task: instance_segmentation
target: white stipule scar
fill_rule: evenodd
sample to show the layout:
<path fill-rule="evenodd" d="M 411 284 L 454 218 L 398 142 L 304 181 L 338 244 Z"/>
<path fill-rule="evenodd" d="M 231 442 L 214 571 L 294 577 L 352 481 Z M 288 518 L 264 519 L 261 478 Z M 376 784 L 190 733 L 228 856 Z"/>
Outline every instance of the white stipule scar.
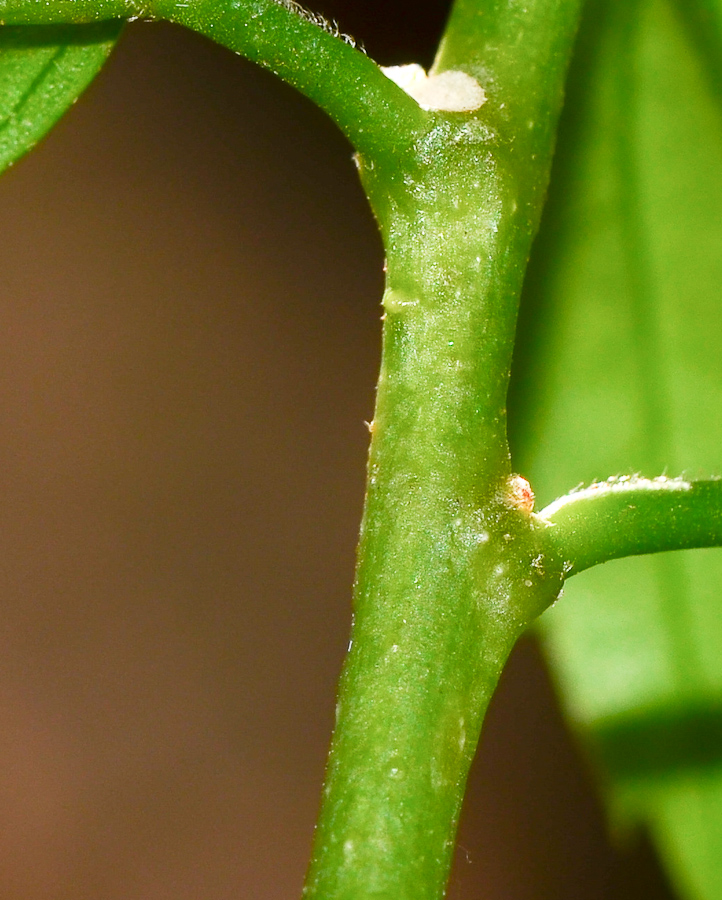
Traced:
<path fill-rule="evenodd" d="M 459 70 L 449 70 L 436 75 L 427 75 L 426 71 L 418 64 L 410 64 L 401 66 L 381 67 L 385 75 L 393 81 L 415 100 L 422 109 L 455 112 L 471 112 L 481 107 L 487 99 L 483 88 L 473 77 Z"/>

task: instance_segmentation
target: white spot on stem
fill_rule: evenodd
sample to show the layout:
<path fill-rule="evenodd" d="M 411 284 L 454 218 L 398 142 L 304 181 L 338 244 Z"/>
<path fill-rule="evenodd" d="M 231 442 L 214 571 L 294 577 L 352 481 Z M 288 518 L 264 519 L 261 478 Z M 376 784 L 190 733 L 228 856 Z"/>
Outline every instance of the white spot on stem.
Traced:
<path fill-rule="evenodd" d="M 422 109 L 455 112 L 471 112 L 481 107 L 487 99 L 483 88 L 473 77 L 459 70 L 449 70 L 436 75 L 428 75 L 424 69 L 416 64 L 388 67 L 382 67 L 382 71 L 417 102 Z"/>

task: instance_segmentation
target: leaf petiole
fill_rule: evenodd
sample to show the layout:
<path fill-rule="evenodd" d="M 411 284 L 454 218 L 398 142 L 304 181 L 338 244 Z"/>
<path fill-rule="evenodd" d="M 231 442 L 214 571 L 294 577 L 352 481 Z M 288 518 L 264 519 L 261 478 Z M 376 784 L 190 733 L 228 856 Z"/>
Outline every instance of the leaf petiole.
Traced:
<path fill-rule="evenodd" d="M 722 543 L 722 479 L 692 481 L 662 476 L 654 479 L 632 476 L 609 479 L 572 492 L 556 500 L 537 515 L 551 526 L 546 533 L 548 544 L 564 560 L 567 577 L 594 566 L 621 557 L 666 551 L 718 546 Z"/>

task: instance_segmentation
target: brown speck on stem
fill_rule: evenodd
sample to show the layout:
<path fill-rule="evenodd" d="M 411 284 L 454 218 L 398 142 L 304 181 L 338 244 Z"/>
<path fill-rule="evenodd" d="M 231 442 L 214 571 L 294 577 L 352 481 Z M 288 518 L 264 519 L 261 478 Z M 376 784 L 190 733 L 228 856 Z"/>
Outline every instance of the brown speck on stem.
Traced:
<path fill-rule="evenodd" d="M 535 497 L 534 493 L 528 481 L 523 477 L 517 474 L 510 476 L 507 482 L 507 490 L 509 502 L 514 506 L 524 512 L 530 513 L 534 510 Z"/>

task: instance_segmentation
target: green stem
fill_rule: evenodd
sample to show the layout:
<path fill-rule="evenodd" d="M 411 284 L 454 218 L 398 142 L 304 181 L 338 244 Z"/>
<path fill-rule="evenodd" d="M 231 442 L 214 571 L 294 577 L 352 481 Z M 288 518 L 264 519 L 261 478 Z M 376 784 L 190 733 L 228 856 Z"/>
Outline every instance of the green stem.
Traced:
<path fill-rule="evenodd" d="M 555 599 L 561 586 L 562 562 L 539 548 L 543 532 L 529 513 L 515 505 L 505 431 L 505 392 L 516 297 L 510 281 L 520 262 L 508 249 L 518 245 L 508 185 L 488 147 L 475 143 L 481 157 L 474 166 L 440 166 L 437 176 L 428 172 L 423 184 L 434 189 L 430 209 L 402 197 L 387 223 L 389 254 L 386 292 L 383 355 L 369 461 L 368 493 L 360 544 L 351 650 L 344 669 L 322 813 L 305 896 L 337 900 L 431 900 L 442 896 L 447 881 L 461 801 L 484 714 L 511 647 L 530 621 Z"/>
<path fill-rule="evenodd" d="M 84 23 L 119 18 L 157 18 L 184 25 L 272 71 L 311 99 L 327 112 L 347 136 L 357 151 L 379 161 L 403 163 L 416 136 L 428 130 L 428 117 L 412 99 L 386 76 L 375 62 L 333 32 L 320 26 L 314 18 L 302 15 L 296 5 L 273 0 L 99 0 L 0 0 L 0 22 L 23 25 Z"/>
<path fill-rule="evenodd" d="M 569 58 L 571 39 L 575 33 L 582 4 L 581 0 L 528 0 L 524 3 L 507 0 L 456 0 L 432 70 L 440 72 L 450 69 L 462 69 L 478 79 L 487 92 L 498 132 L 509 137 L 509 151 L 521 169 L 530 175 L 525 192 L 531 210 L 539 210 L 547 180 L 538 178 L 531 161 L 540 161 L 544 167 L 554 146 L 558 113 L 562 102 L 564 81 Z M 489 111 L 483 107 L 481 114 L 486 117 Z"/>
<path fill-rule="evenodd" d="M 458 0 L 436 64 L 437 72 L 462 69 L 477 79 L 489 99 L 472 113 L 424 112 L 363 55 L 276 0 L 152 0 L 146 5 L 119 0 L 0 0 L 0 16 L 15 22 L 84 21 L 105 17 L 149 14 L 190 26 L 273 70 L 315 100 L 336 120 L 358 149 L 360 172 L 383 235 L 387 256 L 383 361 L 370 448 L 368 490 L 359 551 L 352 646 L 344 668 L 324 799 L 305 896 L 319 900 L 439 900 L 445 889 L 464 787 L 485 711 L 511 647 L 528 624 L 558 596 L 564 563 L 546 539 L 549 527 L 532 515 L 514 487 L 506 435 L 506 399 L 520 290 L 547 183 L 557 118 L 581 0 Z"/>
<path fill-rule="evenodd" d="M 360 544 L 351 650 L 344 667 L 323 806 L 304 896 L 322 900 L 436 900 L 444 894 L 464 787 L 484 714 L 512 645 L 529 623 L 556 598 L 562 582 L 563 563 L 545 542 L 547 527 L 516 502 L 506 438 L 506 395 L 521 284 L 546 185 L 565 70 L 580 4 L 526 0 L 529 28 L 518 29 L 520 12 L 509 3 L 476 4 L 489 13 L 488 24 L 506 42 L 485 67 L 472 68 L 456 58 L 454 30 L 447 34 L 437 66 L 465 69 L 494 91 L 486 105 L 472 114 L 434 114 L 434 126 L 417 144 L 414 165 L 389 169 L 361 158 L 361 175 L 380 224 L 387 253 L 383 360 L 372 432 L 367 499 Z M 532 50 L 536 66 L 546 65 L 543 91 L 524 93 L 524 79 L 505 79 L 509 71 L 525 67 Z M 480 23 L 461 21 L 482 42 Z"/>
<path fill-rule="evenodd" d="M 545 532 L 548 548 L 563 559 L 566 573 L 570 576 L 598 564 L 621 557 L 666 551 L 716 546 L 722 545 L 722 480 L 692 481 L 662 477 L 652 480 L 639 477 L 611 479 L 571 493 L 555 501 L 539 513 L 539 518 L 552 526 Z"/>

